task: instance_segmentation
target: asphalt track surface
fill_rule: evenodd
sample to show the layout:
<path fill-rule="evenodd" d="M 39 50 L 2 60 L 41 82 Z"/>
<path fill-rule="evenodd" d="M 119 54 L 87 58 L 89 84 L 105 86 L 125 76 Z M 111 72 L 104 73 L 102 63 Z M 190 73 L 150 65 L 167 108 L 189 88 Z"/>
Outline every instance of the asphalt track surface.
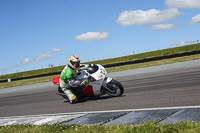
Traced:
<path fill-rule="evenodd" d="M 120 97 L 112 98 L 106 95 L 95 99 L 87 100 L 87 102 L 83 102 L 71 105 L 70 103 L 58 95 L 56 95 L 57 91 L 57 87 L 48 82 L 46 86 L 40 87 L 24 90 L 24 89 L 12 92 L 6 92 L 0 91 L 0 117 L 33 115 L 44 114 L 64 113 L 77 112 L 97 111 L 114 110 L 136 109 L 147 108 L 154 108 L 188 106 L 199 106 L 200 100 L 200 65 L 190 65 L 186 67 L 184 66 L 176 68 L 160 70 L 154 70 L 147 72 L 135 74 L 131 74 L 128 70 L 128 73 L 120 76 L 116 76 L 115 79 L 122 83 L 125 89 L 125 93 Z M 154 69 L 159 69 L 159 67 L 155 67 Z M 141 70 L 145 72 L 145 69 Z"/>

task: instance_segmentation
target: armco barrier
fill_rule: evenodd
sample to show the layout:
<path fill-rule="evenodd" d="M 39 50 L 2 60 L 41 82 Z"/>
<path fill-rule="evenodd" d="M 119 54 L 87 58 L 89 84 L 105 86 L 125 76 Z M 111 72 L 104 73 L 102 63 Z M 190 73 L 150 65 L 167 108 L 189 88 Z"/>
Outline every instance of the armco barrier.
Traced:
<path fill-rule="evenodd" d="M 31 76 L 17 78 L 11 79 L 11 81 L 15 81 L 20 80 L 27 79 L 41 77 L 54 75 L 62 73 L 60 72 L 54 72 L 52 73 L 43 74 Z M 0 80 L 0 83 L 7 82 L 9 81 L 7 80 Z"/>
<path fill-rule="evenodd" d="M 138 60 L 124 62 L 118 63 L 114 63 L 112 64 L 102 65 L 106 68 L 120 66 L 125 65 L 134 64 L 146 62 L 160 60 L 164 59 L 168 59 L 176 57 L 179 57 L 191 55 L 200 54 L 200 50 L 196 50 L 198 51 L 193 51 L 189 52 L 181 53 L 170 55 L 157 57 L 149 58 Z M 20 80 L 34 78 L 48 76 L 59 74 L 62 72 L 54 72 L 52 73 L 42 74 L 38 75 L 23 77 L 11 79 L 11 81 L 15 81 Z M 0 83 L 7 82 L 9 81 L 7 80 L 0 80 Z"/>
<path fill-rule="evenodd" d="M 125 65 L 134 64 L 146 62 L 160 60 L 164 59 L 168 59 L 176 57 L 179 57 L 191 55 L 200 54 L 200 50 L 196 51 L 193 51 L 189 52 L 181 53 L 170 55 L 157 57 L 147 58 L 139 60 L 130 61 L 118 63 L 104 65 L 105 68 L 120 66 Z"/>

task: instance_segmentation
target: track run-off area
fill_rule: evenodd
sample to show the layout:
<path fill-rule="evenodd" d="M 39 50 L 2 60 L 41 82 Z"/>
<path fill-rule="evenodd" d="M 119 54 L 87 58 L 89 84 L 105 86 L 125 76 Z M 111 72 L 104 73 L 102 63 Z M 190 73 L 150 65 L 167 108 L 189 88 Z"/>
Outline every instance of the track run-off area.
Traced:
<path fill-rule="evenodd" d="M 44 116 L 47 122 L 48 117 L 51 118 L 59 114 L 60 118 L 62 118 L 65 123 L 78 124 L 82 118 L 82 121 L 86 121 L 86 114 L 92 114 L 94 118 L 92 119 L 99 119 L 102 123 L 102 114 L 103 112 L 106 119 L 118 119 L 123 120 L 131 118 L 132 122 L 140 119 L 141 121 L 148 117 L 149 120 L 152 120 L 150 116 L 162 115 L 162 120 L 174 114 L 186 111 L 190 109 L 188 113 L 192 113 L 196 121 L 200 121 L 200 60 L 191 61 L 171 64 L 137 69 L 118 72 L 107 74 L 111 77 L 119 81 L 125 88 L 124 94 L 120 97 L 115 97 L 115 98 L 104 95 L 98 98 L 90 99 L 85 102 L 81 102 L 76 104 L 71 104 L 60 96 L 56 94 L 57 92 L 57 87 L 51 82 L 37 84 L 18 87 L 6 88 L 0 90 L 0 125 L 6 125 L 8 119 L 23 117 L 23 118 L 28 117 L 33 121 L 33 117 Z M 134 121 L 130 113 L 134 111 L 138 113 L 132 115 L 135 119 Z M 150 111 L 147 113 L 139 112 L 136 111 Z M 94 124 L 95 122 L 90 121 L 89 124 Z M 69 120 L 75 121 L 73 122 L 75 123 L 67 121 Z M 38 124 L 35 120 L 33 123 Z M 186 120 L 194 120 L 190 118 Z M 80 119 L 78 121 L 74 118 Z M 101 115 L 97 114 L 101 112 Z M 140 123 L 139 121 L 134 123 Z M 157 110 L 157 112 L 153 111 Z"/>

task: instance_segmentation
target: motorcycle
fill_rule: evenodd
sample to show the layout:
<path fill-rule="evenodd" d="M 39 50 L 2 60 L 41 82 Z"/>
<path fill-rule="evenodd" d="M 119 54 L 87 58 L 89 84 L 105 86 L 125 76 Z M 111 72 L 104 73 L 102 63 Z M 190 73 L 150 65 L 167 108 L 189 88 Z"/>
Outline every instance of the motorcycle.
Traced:
<path fill-rule="evenodd" d="M 105 68 L 101 65 L 97 64 L 90 64 L 88 68 L 86 69 L 82 69 L 80 68 L 75 74 L 75 79 L 78 80 L 82 81 L 87 78 L 89 82 L 87 86 L 84 86 L 76 87 L 72 89 L 78 99 L 91 98 L 98 97 L 103 95 L 106 94 L 112 97 L 116 97 L 120 96 L 124 93 L 124 89 L 122 85 L 117 81 L 107 76 L 107 72 Z M 57 76 L 52 79 L 52 80 L 55 85 L 58 85 L 58 93 L 57 94 L 62 96 L 63 98 L 68 99 L 67 97 L 61 88 L 59 83 L 60 77 L 61 76 Z"/>

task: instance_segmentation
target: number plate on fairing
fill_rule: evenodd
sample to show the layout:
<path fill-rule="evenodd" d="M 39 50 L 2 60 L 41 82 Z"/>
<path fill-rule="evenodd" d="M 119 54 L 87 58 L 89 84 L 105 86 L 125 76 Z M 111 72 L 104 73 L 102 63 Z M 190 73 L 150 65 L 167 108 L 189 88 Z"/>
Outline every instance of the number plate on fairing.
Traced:
<path fill-rule="evenodd" d="M 94 73 L 93 73 L 89 75 L 93 77 L 97 80 L 101 80 L 99 79 L 106 78 L 104 77 L 108 74 L 107 73 L 104 67 L 98 64 L 95 65 L 97 65 L 99 69 Z"/>

